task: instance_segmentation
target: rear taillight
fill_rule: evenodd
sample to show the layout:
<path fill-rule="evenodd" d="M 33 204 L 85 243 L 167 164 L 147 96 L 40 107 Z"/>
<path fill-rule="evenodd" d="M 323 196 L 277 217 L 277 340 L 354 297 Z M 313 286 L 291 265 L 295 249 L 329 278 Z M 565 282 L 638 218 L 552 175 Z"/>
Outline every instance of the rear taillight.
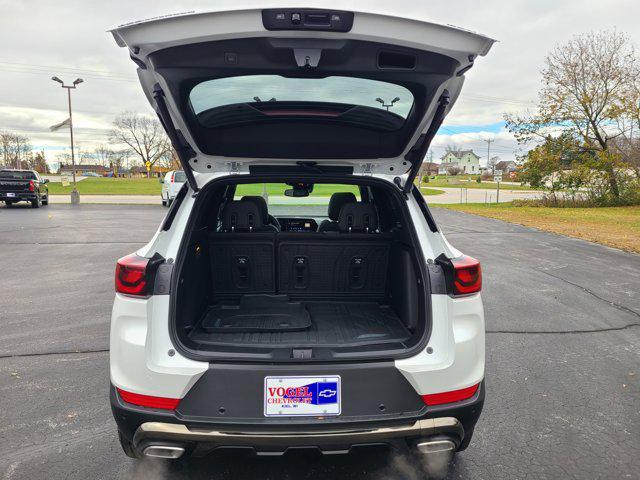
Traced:
<path fill-rule="evenodd" d="M 180 399 L 150 396 L 128 392 L 117 387 L 117 391 L 122 400 L 126 402 L 134 405 L 157 409 L 174 410 L 176 409 L 180 401 Z"/>
<path fill-rule="evenodd" d="M 121 258 L 117 262 L 115 277 L 115 288 L 116 292 L 129 295 L 140 296 L 147 296 L 147 266 L 149 261 L 147 258 L 141 257 L 135 254 L 132 254 Z"/>
<path fill-rule="evenodd" d="M 174 183 L 174 177 L 175 173 L 174 171 L 171 175 L 171 177 L 170 182 L 173 183 Z"/>
<path fill-rule="evenodd" d="M 29 183 L 29 191 L 31 191 L 31 192 L 35 191 L 35 186 L 33 180 L 30 180 Z"/>
<path fill-rule="evenodd" d="M 451 260 L 454 270 L 453 286 L 454 286 L 454 295 L 464 295 L 479 292 L 482 286 L 482 275 L 480 262 L 472 257 L 466 256 L 462 256 Z"/>
<path fill-rule="evenodd" d="M 425 404 L 430 406 L 453 403 L 468 399 L 474 396 L 480 384 L 475 385 L 462 389 L 452 391 L 430 394 L 422 395 L 422 399 Z"/>

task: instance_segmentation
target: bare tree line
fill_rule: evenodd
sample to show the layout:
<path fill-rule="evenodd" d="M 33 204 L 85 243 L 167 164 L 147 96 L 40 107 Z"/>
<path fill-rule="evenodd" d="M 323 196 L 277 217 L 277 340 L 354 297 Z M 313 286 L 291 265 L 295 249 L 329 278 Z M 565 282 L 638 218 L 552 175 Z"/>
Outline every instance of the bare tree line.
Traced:
<path fill-rule="evenodd" d="M 90 150 L 85 149 L 76 145 L 74 153 L 76 164 L 97 164 L 108 168 L 117 175 L 133 166 L 145 167 L 148 161 L 150 167 L 179 168 L 179 163 L 170 142 L 158 120 L 147 115 L 126 111 L 116 117 L 109 132 L 107 144 L 101 144 Z M 43 151 L 34 151 L 29 137 L 8 131 L 0 131 L 0 164 L 6 168 L 16 168 L 35 169 L 43 173 L 49 173 L 49 168 Z M 62 152 L 55 157 L 61 165 L 71 164 L 71 152 Z"/>

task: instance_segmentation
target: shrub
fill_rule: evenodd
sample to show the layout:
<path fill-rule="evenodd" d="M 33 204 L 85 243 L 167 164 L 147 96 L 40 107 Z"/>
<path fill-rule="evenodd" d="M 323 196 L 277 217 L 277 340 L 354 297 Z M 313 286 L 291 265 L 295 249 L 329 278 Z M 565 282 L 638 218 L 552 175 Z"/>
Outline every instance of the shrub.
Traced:
<path fill-rule="evenodd" d="M 482 179 L 481 175 L 478 175 L 476 178 L 476 183 L 481 183 Z"/>

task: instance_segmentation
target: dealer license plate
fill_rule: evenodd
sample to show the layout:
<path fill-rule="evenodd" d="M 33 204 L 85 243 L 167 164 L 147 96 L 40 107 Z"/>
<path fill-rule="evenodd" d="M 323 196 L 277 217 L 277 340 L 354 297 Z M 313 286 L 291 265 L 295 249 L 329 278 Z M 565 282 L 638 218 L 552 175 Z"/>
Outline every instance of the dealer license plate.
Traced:
<path fill-rule="evenodd" d="M 341 379 L 339 375 L 314 377 L 304 376 L 265 377 L 264 384 L 264 413 L 265 417 L 282 416 L 336 416 L 341 414 Z"/>

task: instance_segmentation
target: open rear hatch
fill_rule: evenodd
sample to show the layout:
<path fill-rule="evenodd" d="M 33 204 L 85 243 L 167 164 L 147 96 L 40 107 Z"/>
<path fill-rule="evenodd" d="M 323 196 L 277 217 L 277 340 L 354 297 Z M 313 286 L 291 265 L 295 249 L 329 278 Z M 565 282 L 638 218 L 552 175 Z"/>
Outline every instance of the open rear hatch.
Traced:
<path fill-rule="evenodd" d="M 493 42 L 490 38 L 452 27 L 376 13 L 302 9 L 240 10 L 170 16 L 121 26 L 111 31 L 119 45 L 128 48 L 147 97 L 162 119 L 194 190 L 209 178 L 194 179 L 193 171 L 202 174 L 217 172 L 247 172 L 255 165 L 291 165 L 301 161 L 317 164 L 349 166 L 354 173 L 378 173 L 400 176 L 417 170 L 432 137 L 459 94 L 465 73 L 479 55 L 486 55 Z"/>

